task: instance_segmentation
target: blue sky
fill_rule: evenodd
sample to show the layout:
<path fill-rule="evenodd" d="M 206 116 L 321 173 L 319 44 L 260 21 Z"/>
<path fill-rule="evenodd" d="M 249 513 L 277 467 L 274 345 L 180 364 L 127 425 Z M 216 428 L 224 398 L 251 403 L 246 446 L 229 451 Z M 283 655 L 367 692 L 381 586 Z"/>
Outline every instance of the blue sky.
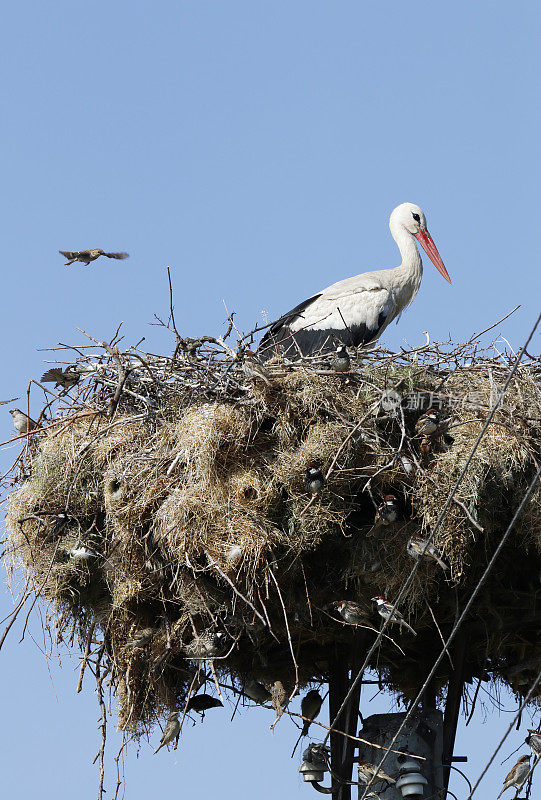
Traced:
<path fill-rule="evenodd" d="M 83 340 L 77 326 L 100 338 L 110 337 L 123 319 L 127 346 L 145 335 L 149 351 L 169 348 L 169 340 L 152 323 L 154 313 L 168 313 L 166 264 L 174 271 L 177 325 L 187 335 L 220 332 L 225 315 L 223 299 L 246 331 L 259 321 L 263 311 L 274 317 L 329 283 L 365 270 L 398 264 L 398 253 L 387 229 L 390 210 L 404 200 L 420 204 L 454 283 L 449 287 L 427 261 L 422 290 L 403 319 L 385 333 L 385 345 L 424 342 L 423 329 L 435 339 L 468 338 L 521 303 L 521 308 L 500 329 L 518 347 L 538 312 L 540 285 L 537 250 L 539 166 L 538 39 L 541 12 L 537 3 L 453 2 L 324 3 L 317 0 L 258 2 L 57 2 L 16 4 L 4 7 L 2 30 L 2 225 L 4 354 L 0 398 L 24 394 L 29 377 L 40 377 L 43 356 L 36 348 Z M 97 707 L 90 687 L 76 697 L 77 672 L 68 657 L 50 664 L 56 697 L 39 647 L 14 632 L 1 654 L 5 740 L 2 751 L 4 789 L 17 796 L 61 797 L 76 790 L 83 798 L 95 796 L 93 759 L 97 746 Z M 228 711 L 209 713 L 205 726 L 189 730 L 177 754 L 152 756 L 147 744 L 127 755 L 127 797 L 133 800 L 155 793 L 183 791 L 197 798 L 215 792 L 247 798 L 256 787 L 260 798 L 311 795 L 296 777 L 297 762 L 288 758 L 297 731 L 284 721 L 272 735 L 265 711 L 246 713 L 230 727 Z M 475 779 L 510 715 L 490 712 L 460 735 L 456 751 L 469 753 L 468 774 Z M 56 250 L 90 247 L 130 251 L 130 260 L 66 268 Z M 497 762 L 480 790 L 493 793 L 510 766 Z M 10 597 L 1 595 L 1 618 L 10 612 Z M 365 714 L 388 707 L 387 701 L 362 708 Z M 30 628 L 39 643 L 40 625 L 37 617 Z M 506 753 L 519 744 L 522 733 L 513 735 Z M 10 433 L 10 417 L 5 411 L 4 440 Z M 539 334 L 529 349 L 539 353 Z M 113 766 L 109 765 L 109 792 L 113 786 Z"/>

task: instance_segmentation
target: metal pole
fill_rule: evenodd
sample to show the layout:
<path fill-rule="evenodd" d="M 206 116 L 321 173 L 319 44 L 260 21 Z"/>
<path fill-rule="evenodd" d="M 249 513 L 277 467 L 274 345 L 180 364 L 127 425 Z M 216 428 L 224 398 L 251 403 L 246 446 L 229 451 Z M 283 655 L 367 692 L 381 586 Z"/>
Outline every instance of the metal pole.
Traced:
<path fill-rule="evenodd" d="M 443 727 L 443 764 L 448 765 L 452 763 L 456 733 L 464 684 L 464 669 L 467 635 L 463 633 L 458 640 L 453 651 L 453 658 L 454 668 L 449 683 L 447 694 Z M 450 767 L 443 766 L 443 788 L 447 790 L 450 777 Z"/>
<path fill-rule="evenodd" d="M 416 795 L 416 797 L 444 798 L 442 791 L 443 783 L 442 763 L 443 721 L 441 712 L 433 708 L 417 708 L 401 732 L 393 748 L 414 755 L 422 756 L 425 760 L 419 760 L 419 771 L 428 782 L 425 793 Z M 405 719 L 405 713 L 374 715 L 364 720 L 361 736 L 386 748 Z M 401 774 L 404 758 L 393 752 L 389 752 L 381 768 L 391 777 L 396 780 Z M 372 784 L 371 789 L 383 800 L 402 800 L 403 794 L 394 786 L 384 782 Z M 382 750 L 363 744 L 359 744 L 359 759 L 377 765 L 382 758 Z M 359 784 L 359 798 L 364 794 L 365 784 Z"/>

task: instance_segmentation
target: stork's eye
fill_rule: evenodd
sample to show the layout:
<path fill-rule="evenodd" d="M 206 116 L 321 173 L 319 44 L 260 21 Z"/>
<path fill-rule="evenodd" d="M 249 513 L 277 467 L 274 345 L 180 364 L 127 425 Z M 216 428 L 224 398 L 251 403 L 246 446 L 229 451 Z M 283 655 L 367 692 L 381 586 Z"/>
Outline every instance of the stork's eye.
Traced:
<path fill-rule="evenodd" d="M 416 213 L 412 213 L 413 219 L 418 223 L 420 223 L 420 215 Z"/>

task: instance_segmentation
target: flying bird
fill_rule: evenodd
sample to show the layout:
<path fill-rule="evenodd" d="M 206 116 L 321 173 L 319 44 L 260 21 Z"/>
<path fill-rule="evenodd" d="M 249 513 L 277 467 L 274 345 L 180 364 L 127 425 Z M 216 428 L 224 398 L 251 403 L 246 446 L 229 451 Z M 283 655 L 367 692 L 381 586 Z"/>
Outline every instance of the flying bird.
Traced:
<path fill-rule="evenodd" d="M 101 249 L 97 248 L 98 249 L 75 251 L 59 251 L 59 253 L 68 259 L 65 265 L 70 265 L 75 262 L 79 262 L 83 263 L 87 266 L 93 261 L 102 256 L 115 259 L 125 259 L 129 257 L 129 254 L 125 252 L 105 252 Z"/>
<path fill-rule="evenodd" d="M 316 495 L 320 493 L 326 484 L 326 480 L 322 473 L 318 468 L 311 466 L 306 468 L 304 480 L 305 489 L 312 495 Z"/>
<path fill-rule="evenodd" d="M 529 762 L 530 756 L 523 755 L 512 768 L 504 780 L 504 785 L 498 797 L 498 800 L 505 790 L 512 787 L 520 790 L 526 781 L 530 771 L 530 764 Z"/>
<path fill-rule="evenodd" d="M 170 744 L 173 740 L 178 739 L 180 732 L 180 723 L 176 712 L 172 712 L 169 716 L 165 726 L 163 732 L 159 747 L 156 749 L 155 754 L 164 746 Z"/>
<path fill-rule="evenodd" d="M 376 773 L 377 771 L 377 776 L 374 782 L 377 783 L 384 780 L 391 784 L 396 783 L 395 779 L 386 774 L 381 768 L 379 771 L 375 765 L 365 761 L 359 761 L 358 766 L 358 770 L 359 780 L 367 785 Z"/>
<path fill-rule="evenodd" d="M 81 375 L 77 369 L 73 366 L 69 366 L 64 370 L 57 368 L 51 368 L 42 375 L 41 382 L 47 382 L 54 383 L 55 387 L 60 386 L 64 389 L 68 389 L 77 384 L 80 379 Z"/>
<path fill-rule="evenodd" d="M 413 635 L 417 635 L 413 628 L 406 622 L 402 614 L 396 609 L 393 610 L 393 605 L 380 596 L 376 596 L 371 600 L 377 604 L 377 610 L 380 616 L 386 621 L 390 619 L 390 623 L 399 624 L 401 631 L 403 626 L 407 628 Z"/>
<path fill-rule="evenodd" d="M 12 416 L 14 428 L 20 433 L 27 433 L 38 427 L 36 422 L 19 409 L 16 408 L 9 411 Z"/>
<path fill-rule="evenodd" d="M 291 758 L 293 756 L 301 738 L 308 735 L 309 728 L 314 719 L 318 716 L 323 702 L 323 699 L 317 690 L 310 690 L 303 698 L 301 702 L 301 715 L 305 718 L 303 727 L 292 752 Z"/>
<path fill-rule="evenodd" d="M 445 572 L 448 568 L 439 555 L 435 547 L 425 539 L 412 537 L 408 542 L 407 549 L 408 554 L 413 558 L 417 560 L 420 558 L 431 559 L 437 562 Z"/>
<path fill-rule="evenodd" d="M 442 276 L 451 284 L 450 278 L 437 249 L 427 229 L 424 213 L 416 204 L 404 203 L 394 209 L 390 217 L 389 228 L 402 256 L 402 264 L 394 269 L 372 271 L 340 281 L 303 301 L 272 324 L 260 343 L 259 356 L 267 359 L 278 353 L 292 358 L 330 352 L 334 348 L 336 339 L 346 346 L 356 347 L 370 344 L 378 339 L 389 324 L 407 308 L 418 292 L 423 274 L 422 263 L 415 241 L 417 239 Z"/>

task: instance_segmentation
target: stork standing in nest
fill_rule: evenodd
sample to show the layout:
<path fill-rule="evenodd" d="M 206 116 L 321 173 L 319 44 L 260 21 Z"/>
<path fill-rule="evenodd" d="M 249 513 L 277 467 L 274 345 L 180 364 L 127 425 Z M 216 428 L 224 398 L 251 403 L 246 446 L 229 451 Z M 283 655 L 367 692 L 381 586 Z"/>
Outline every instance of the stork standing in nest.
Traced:
<path fill-rule="evenodd" d="M 389 225 L 402 257 L 402 263 L 396 268 L 373 271 L 339 281 L 301 303 L 274 322 L 260 344 L 258 355 L 266 359 L 278 353 L 292 358 L 330 352 L 335 349 L 337 341 L 347 346 L 356 347 L 369 344 L 377 340 L 388 325 L 410 305 L 419 290 L 423 272 L 421 258 L 415 240 L 419 242 L 442 276 L 451 284 L 450 278 L 426 225 L 425 214 L 416 204 L 403 203 L 392 211 Z"/>

